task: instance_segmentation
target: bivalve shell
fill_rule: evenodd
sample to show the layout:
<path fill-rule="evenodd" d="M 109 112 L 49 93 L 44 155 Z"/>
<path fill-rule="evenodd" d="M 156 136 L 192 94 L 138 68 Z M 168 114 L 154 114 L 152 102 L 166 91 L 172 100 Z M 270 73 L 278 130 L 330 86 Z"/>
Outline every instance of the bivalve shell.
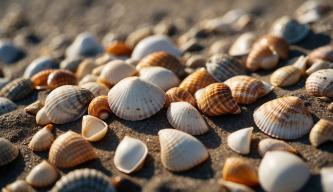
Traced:
<path fill-rule="evenodd" d="M 118 41 L 114 42 L 110 44 L 106 47 L 106 51 L 110 54 L 116 56 L 130 56 L 132 52 L 132 49 L 126 44 L 123 42 Z"/>
<path fill-rule="evenodd" d="M 324 46 L 323 46 L 316 49 L 311 52 L 308 57 L 309 57 L 309 61 L 310 63 L 314 63 L 317 60 L 322 60 L 330 62 L 333 62 L 333 44 L 328 45 Z"/>
<path fill-rule="evenodd" d="M 12 63 L 16 61 L 23 55 L 21 50 L 18 48 L 11 42 L 7 40 L 1 39 L 0 42 L 0 60 L 1 60 L 5 63 Z"/>
<path fill-rule="evenodd" d="M 82 61 L 83 59 L 80 57 L 69 57 L 71 58 L 67 58 L 63 60 L 60 64 L 60 68 L 63 69 L 68 70 L 74 73 L 75 73 L 78 67 Z"/>
<path fill-rule="evenodd" d="M 106 134 L 108 129 L 108 125 L 102 120 L 93 116 L 89 115 L 85 115 L 82 119 L 82 137 L 89 141 L 94 142 L 101 140 Z"/>
<path fill-rule="evenodd" d="M 102 84 L 94 82 L 89 82 L 85 83 L 79 86 L 86 89 L 92 92 L 95 97 L 102 96 L 106 96 L 108 94 L 109 90 L 109 88 Z"/>
<path fill-rule="evenodd" d="M 8 185 L 1 190 L 4 192 L 35 192 L 35 190 L 24 180 L 16 180 L 16 181 Z"/>
<path fill-rule="evenodd" d="M 58 177 L 58 173 L 56 169 L 50 164 L 45 160 L 43 160 L 40 164 L 36 165 L 29 173 L 26 178 L 27 183 L 35 187 L 44 187 L 48 186 L 52 184 L 56 181 Z"/>
<path fill-rule="evenodd" d="M 24 108 L 25 112 L 33 115 L 36 115 L 39 110 L 43 107 L 43 105 L 42 101 L 38 100 L 36 101 Z"/>
<path fill-rule="evenodd" d="M 75 39 L 73 43 L 66 49 L 66 56 L 69 57 L 76 57 L 81 56 L 85 57 L 85 56 L 89 57 L 91 56 L 95 56 L 103 51 L 103 48 L 99 43 L 95 37 L 91 34 L 87 32 L 86 32 L 79 34 Z"/>
<path fill-rule="evenodd" d="M 320 119 L 314 126 L 311 130 L 309 137 L 310 142 L 313 146 L 317 147 L 325 142 L 329 141 L 333 141 L 333 122 L 329 120 L 324 119 Z"/>
<path fill-rule="evenodd" d="M 87 83 L 92 82 L 96 82 L 98 78 L 97 76 L 90 74 L 85 75 L 79 82 L 78 85 L 81 86 Z"/>
<path fill-rule="evenodd" d="M 4 138 L 0 138 L 0 155 L 1 153 L 0 160 L 0 166 L 3 166 L 10 163 L 11 162 L 16 159 L 19 153 L 19 150 L 17 146 L 13 144 L 8 140 Z"/>
<path fill-rule="evenodd" d="M 321 184 L 323 192 L 331 192 L 333 187 L 333 167 L 325 167 L 320 170 L 321 182 Z"/>
<path fill-rule="evenodd" d="M 28 78 L 30 78 L 39 72 L 44 70 L 47 69 L 56 69 L 59 67 L 57 63 L 52 59 L 48 57 L 41 57 L 32 61 L 26 69 L 24 73 L 23 77 Z"/>
<path fill-rule="evenodd" d="M 0 96 L 5 97 L 13 101 L 16 101 L 24 98 L 33 92 L 33 87 L 32 83 L 30 79 L 20 78 L 19 78 L 12 81 L 5 86 L 0 90 Z"/>
<path fill-rule="evenodd" d="M 52 132 L 53 126 L 52 124 L 48 124 L 36 133 L 32 138 L 28 146 L 31 149 L 34 151 L 44 151 L 49 150 L 55 138 Z"/>
<path fill-rule="evenodd" d="M 231 46 L 229 50 L 229 54 L 232 56 L 240 56 L 247 55 L 249 52 L 255 40 L 256 40 L 257 36 L 255 33 L 248 32 L 239 36 L 234 42 Z"/>
<path fill-rule="evenodd" d="M 47 88 L 47 83 L 49 75 L 53 72 L 57 70 L 55 69 L 46 69 L 44 70 L 43 70 L 37 73 L 31 77 L 31 80 L 35 89 L 40 90 L 38 89 L 43 89 Z"/>
<path fill-rule="evenodd" d="M 258 151 L 261 156 L 264 157 L 265 154 L 270 151 L 284 151 L 296 154 L 298 153 L 296 149 L 287 143 L 281 140 L 274 139 L 268 138 L 260 141 L 258 145 Z"/>
<path fill-rule="evenodd" d="M 230 134 L 227 139 L 227 143 L 230 148 L 234 151 L 241 154 L 248 154 L 250 151 L 251 137 L 253 129 L 253 127 L 251 127 L 247 128 L 241 129 Z"/>
<path fill-rule="evenodd" d="M 9 99 L 4 97 L 0 97 L 0 115 L 2 115 L 12 111 L 16 109 L 17 109 L 17 105 Z"/>
<path fill-rule="evenodd" d="M 323 70 L 319 70 L 311 74 L 307 79 L 305 85 L 306 91 L 311 95 L 319 97 L 324 97 L 322 96 L 333 98 L 333 69 L 321 69 Z"/>
<path fill-rule="evenodd" d="M 189 92 L 182 88 L 178 87 L 176 87 L 169 89 L 166 93 L 166 98 L 165 107 L 167 107 L 173 102 L 181 102 L 181 101 L 190 103 L 191 105 L 195 107 L 196 106 L 196 102 L 195 99 Z"/>
<path fill-rule="evenodd" d="M 178 85 L 180 81 L 178 77 L 170 70 L 162 67 L 143 67 L 139 72 L 140 79 L 142 79 L 152 83 L 159 87 L 163 90 L 165 91 L 173 87 L 179 86 Z"/>
<path fill-rule="evenodd" d="M 295 12 L 296 19 L 301 23 L 312 23 L 317 21 L 321 19 L 325 14 L 331 10 L 331 6 L 327 4 L 320 1 L 310 0 L 306 1 L 305 1 Z"/>
<path fill-rule="evenodd" d="M 108 119 L 109 115 L 110 117 L 111 111 L 108 102 L 108 97 L 103 95 L 102 96 L 98 96 L 93 99 L 90 103 L 88 107 L 88 114 L 90 115 L 98 118 L 104 120 Z"/>
<path fill-rule="evenodd" d="M 80 80 L 82 79 L 89 74 L 91 74 L 92 70 L 96 67 L 96 64 L 93 59 L 89 58 L 85 59 L 79 64 L 79 65 L 75 73 L 76 77 Z"/>
<path fill-rule="evenodd" d="M 47 87 L 50 89 L 54 89 L 63 85 L 76 85 L 77 83 L 77 79 L 75 75 L 71 72 L 67 70 L 62 69 L 60 70 L 56 70 L 49 74 L 48 76 L 47 83 Z"/>

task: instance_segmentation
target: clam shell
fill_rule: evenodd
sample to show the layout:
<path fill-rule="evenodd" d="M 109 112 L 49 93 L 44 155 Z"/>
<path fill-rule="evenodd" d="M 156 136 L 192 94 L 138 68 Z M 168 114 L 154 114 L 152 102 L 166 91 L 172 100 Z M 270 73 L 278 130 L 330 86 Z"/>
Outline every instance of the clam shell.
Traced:
<path fill-rule="evenodd" d="M 227 139 L 227 143 L 230 148 L 234 151 L 241 154 L 246 154 L 250 153 L 251 135 L 252 135 L 253 127 L 251 127 L 247 128 L 241 129 L 230 134 Z"/>
<path fill-rule="evenodd" d="M 108 94 L 109 90 L 109 88 L 105 86 L 102 84 L 101 84 L 94 82 L 90 82 L 80 85 L 80 87 L 84 88 L 92 92 L 95 97 L 102 96 L 106 96 Z"/>
<path fill-rule="evenodd" d="M 185 171 L 190 169 L 200 164 L 208 159 L 209 155 L 207 150 L 203 144 L 197 139 L 189 134 L 178 130 L 172 129 L 163 129 L 158 132 L 161 149 L 161 160 L 164 167 L 171 171 L 177 172 L 181 171 Z"/>
<path fill-rule="evenodd" d="M 216 116 L 226 114 L 239 114 L 241 111 L 235 100 L 233 99 L 231 91 L 229 87 L 223 83 L 214 83 L 210 85 L 203 89 L 201 94 L 196 96 L 197 105 L 201 112 L 209 116 Z"/>
<path fill-rule="evenodd" d="M 22 180 L 16 180 L 16 181 L 8 185 L 1 190 L 4 192 L 35 192 L 35 191 L 26 181 Z"/>
<path fill-rule="evenodd" d="M 136 171 L 142 167 L 144 163 L 144 161 L 148 153 L 148 149 L 145 143 L 138 139 L 133 138 L 128 136 L 125 136 L 121 142 L 119 144 L 116 149 L 114 159 L 114 163 L 117 169 L 122 172 L 129 174 L 135 171 Z"/>
<path fill-rule="evenodd" d="M 255 124 L 257 125 L 259 129 L 270 136 L 282 139 L 296 139 L 301 137 L 308 133 L 313 125 L 313 121 L 310 113 L 305 107 L 303 102 L 300 98 L 293 96 L 289 96 L 272 100 L 266 103 L 261 106 L 255 111 L 253 116 Z"/>
<path fill-rule="evenodd" d="M 34 115 L 36 115 L 39 110 L 43 107 L 43 103 L 39 100 L 36 101 L 24 108 L 24 111 L 27 113 Z"/>
<path fill-rule="evenodd" d="M 177 48 L 175 46 L 167 36 L 159 35 L 155 35 L 144 38 L 140 41 L 135 47 L 132 53 L 132 57 L 131 58 L 136 60 L 140 60 L 146 56 L 154 52 L 163 51 L 168 53 L 178 58 L 180 57 L 181 53 L 181 51 Z"/>
<path fill-rule="evenodd" d="M 163 106 L 165 102 L 165 92 L 155 85 L 146 81 L 142 80 L 137 77 L 129 77 L 122 80 L 111 89 L 108 94 L 108 100 L 111 111 L 117 116 L 123 119 L 133 121 L 145 119 L 153 115 L 159 111 Z"/>
<path fill-rule="evenodd" d="M 259 39 L 258 42 L 260 44 L 267 46 L 272 52 L 276 53 L 279 57 L 280 58 L 284 59 L 288 59 L 289 49 L 290 51 L 289 44 L 284 38 L 272 35 L 265 35 Z"/>
<path fill-rule="evenodd" d="M 223 167 L 222 174 L 224 180 L 233 182 L 249 186 L 255 186 L 259 184 L 259 180 L 258 178 L 257 171 L 253 164 L 242 158 L 236 157 L 229 157 L 231 158 L 227 158 L 225 162 Z"/>
<path fill-rule="evenodd" d="M 112 55 L 117 56 L 130 56 L 132 52 L 132 50 L 126 43 L 118 41 L 114 42 L 110 44 L 106 47 L 106 52 Z"/>
<path fill-rule="evenodd" d="M 248 76 L 242 75 L 238 75 L 240 76 L 235 76 L 229 79 L 224 82 L 231 90 L 232 94 L 233 97 L 238 104 L 250 104 L 255 102 L 258 98 L 262 97 L 272 91 L 273 87 L 269 84 L 263 81 L 258 80 L 255 78 Z"/>
<path fill-rule="evenodd" d="M 198 110 L 190 104 L 186 102 L 173 102 L 175 103 L 171 103 L 167 111 L 167 118 L 170 124 L 176 129 L 183 131 L 192 135 L 200 135 L 206 133 L 209 129 L 209 128 L 204 119 Z"/>
<path fill-rule="evenodd" d="M 16 109 L 17 109 L 17 105 L 9 99 L 8 99 L 4 97 L 0 97 L 0 115 L 2 115 L 12 111 Z"/>
<path fill-rule="evenodd" d="M 270 151 L 285 151 L 291 153 L 297 154 L 298 153 L 296 149 L 287 143 L 281 140 L 274 139 L 268 138 L 260 141 L 258 145 L 258 151 L 261 156 L 264 157 L 265 154 Z"/>
<path fill-rule="evenodd" d="M 196 106 L 196 102 L 195 99 L 189 92 L 182 88 L 179 87 L 175 87 L 170 89 L 166 92 L 166 98 L 165 107 L 167 107 L 173 102 L 180 102 L 182 101 L 190 103 L 191 105 L 195 107 Z"/>
<path fill-rule="evenodd" d="M 32 138 L 29 144 L 29 148 L 33 150 L 34 151 L 44 151 L 49 150 L 55 138 L 52 132 L 53 126 L 52 124 L 48 124 L 36 133 Z"/>
<path fill-rule="evenodd" d="M 64 124 L 75 120 L 81 117 L 86 110 L 87 106 L 93 98 L 93 94 L 88 90 L 77 86 L 69 85 L 65 85 L 55 89 L 47 96 L 44 107 L 37 113 L 36 118 L 36 122 L 42 125 L 51 122 L 57 124 Z"/>
<path fill-rule="evenodd" d="M 314 126 L 311 130 L 309 137 L 310 142 L 313 146 L 317 147 L 325 142 L 329 141 L 333 141 L 333 122 L 329 120 L 324 119 L 320 119 Z"/>
<path fill-rule="evenodd" d="M 77 79 L 75 75 L 71 72 L 70 71 L 61 69 L 62 70 L 57 70 L 53 72 L 48 75 L 47 84 L 48 88 L 50 89 L 54 89 L 63 85 L 76 85 L 77 83 Z"/>
<path fill-rule="evenodd" d="M 322 60 L 330 62 L 333 62 L 333 44 L 328 45 L 324 46 L 323 46 L 316 49 L 311 52 L 308 57 L 309 57 L 309 61 L 310 63 L 314 63 L 317 60 Z"/>
<path fill-rule="evenodd" d="M 284 191 L 285 192 L 291 192 L 300 190 L 309 178 L 310 176 L 310 172 L 308 167 L 306 163 L 301 159 L 295 155 L 287 152 L 281 151 L 270 152 L 266 153 L 259 166 L 258 172 L 259 174 L 259 180 L 261 185 L 265 191 L 278 192 Z"/>
<path fill-rule="evenodd" d="M 331 192 L 333 187 L 333 182 L 332 178 L 333 174 L 333 168 L 331 167 L 325 167 L 320 170 L 321 180 L 321 185 L 323 192 Z"/>
<path fill-rule="evenodd" d="M 102 96 L 98 96 L 93 99 L 90 103 L 88 107 L 88 114 L 90 115 L 98 118 L 104 120 L 108 119 L 108 118 L 111 113 L 111 111 L 108 102 L 108 97 L 103 95 Z"/>
<path fill-rule="evenodd" d="M 55 69 L 47 69 L 43 70 L 37 73 L 31 77 L 31 80 L 33 84 L 34 88 L 39 89 L 45 89 L 47 86 L 48 76 L 53 72 L 57 70 Z"/>
<path fill-rule="evenodd" d="M 93 59 L 84 59 L 79 65 L 75 73 L 75 74 L 78 79 L 79 80 L 83 79 L 86 75 L 90 74 L 92 71 L 96 66 L 96 65 Z"/>
<path fill-rule="evenodd" d="M 91 144 L 80 135 L 72 131 L 67 131 L 67 132 L 57 137 L 57 138 L 53 143 L 50 149 L 49 154 L 49 162 L 57 167 L 62 168 L 70 168 L 94 159 L 98 158 Z"/>
<path fill-rule="evenodd" d="M 315 61 L 314 61 L 312 65 L 306 70 L 306 74 L 309 75 L 319 70 L 324 69 L 333 69 L 333 63 L 322 60 L 317 60 Z"/>
<path fill-rule="evenodd" d="M 207 60 L 206 66 L 208 73 L 212 75 L 213 78 L 217 81 L 222 82 L 234 76 L 239 75 L 245 74 L 245 68 L 234 58 L 225 54 L 216 54 L 211 57 Z"/>
<path fill-rule="evenodd" d="M 36 165 L 29 173 L 26 178 L 27 183 L 35 187 L 44 187 L 48 186 L 52 184 L 56 181 L 58 177 L 58 173 L 56 169 L 50 164 L 45 160 L 43 160 L 40 164 Z"/>
<path fill-rule="evenodd" d="M 20 78 L 19 78 L 12 81 L 2 88 L 1 88 L 0 92 L 0 96 L 5 97 L 13 101 L 16 101 L 24 98 L 33 92 L 33 87 L 32 83 L 30 79 Z"/>
<path fill-rule="evenodd" d="M 325 96 L 328 97 L 333 98 L 333 69 L 321 69 L 323 70 L 319 70 L 311 74 L 307 79 L 305 85 L 306 91 L 311 95 L 319 97 Z"/>
<path fill-rule="evenodd" d="M 0 160 L 0 166 L 3 166 L 10 163 L 11 162 L 16 159 L 19 153 L 19 150 L 17 146 L 13 144 L 8 140 L 4 138 L 0 138 L 0 155 L 1 153 Z"/>
<path fill-rule="evenodd" d="M 26 69 L 24 73 L 23 77 L 28 78 L 30 78 L 39 72 L 44 70 L 47 69 L 56 69 L 59 67 L 57 63 L 52 59 L 48 57 L 41 57 L 32 61 Z"/>
<path fill-rule="evenodd" d="M 85 168 L 87 169 L 77 169 L 68 173 L 68 174 L 62 177 L 55 185 L 51 190 L 51 192 L 63 192 L 84 191 L 105 192 L 114 192 L 116 191 L 110 180 L 106 175 L 99 171 L 94 169 L 89 169 Z"/>
<path fill-rule="evenodd" d="M 232 56 L 242 56 L 248 54 L 253 44 L 257 37 L 258 36 L 254 33 L 250 32 L 245 32 L 247 33 L 244 33 L 237 38 L 231 46 L 229 50 L 229 54 Z"/>
<path fill-rule="evenodd" d="M 87 83 L 92 82 L 96 82 L 98 78 L 98 77 L 94 75 L 89 74 L 85 76 L 80 80 L 78 85 L 81 86 Z"/>
<path fill-rule="evenodd" d="M 179 78 L 170 70 L 162 67 L 143 67 L 139 72 L 140 79 L 142 79 L 152 83 L 159 87 L 163 90 L 165 91 L 173 87 L 177 87 L 180 82 Z"/>
<path fill-rule="evenodd" d="M 86 32 L 79 34 L 75 39 L 73 43 L 66 49 L 66 56 L 69 57 L 87 56 L 87 57 L 91 56 L 95 56 L 100 53 L 103 52 L 103 48 L 99 43 L 95 37 L 91 34 L 87 32 Z"/>
<path fill-rule="evenodd" d="M 218 182 L 220 185 L 228 191 L 233 192 L 253 192 L 255 191 L 245 185 L 240 184 L 238 183 L 227 181 L 223 179 L 219 179 Z"/>
<path fill-rule="evenodd" d="M 290 44 L 296 43 L 302 40 L 308 35 L 309 31 L 309 27 L 303 24 L 302 24 L 295 20 L 290 18 L 287 16 L 283 16 L 274 22 L 272 27 L 271 30 L 271 34 L 281 37 L 287 40 Z"/>
<path fill-rule="evenodd" d="M 329 5 L 319 1 L 311 0 L 307 0 L 309 1 L 305 1 L 295 12 L 296 19 L 301 23 L 310 23 L 318 21 L 328 12 L 332 9 L 331 8 Z"/>
<path fill-rule="evenodd" d="M 60 68 L 63 69 L 71 71 L 71 72 L 75 73 L 78 67 L 82 61 L 83 59 L 80 57 L 69 57 L 71 58 L 67 58 L 60 63 Z"/>
<path fill-rule="evenodd" d="M 84 115 L 82 119 L 82 137 L 89 141 L 94 142 L 101 140 L 106 134 L 108 129 L 108 125 L 103 121 L 100 119 L 90 115 Z"/>
<path fill-rule="evenodd" d="M 10 41 L 1 39 L 0 42 L 0 60 L 1 60 L 5 63 L 12 63 L 18 60 L 22 54 L 22 51 L 18 48 L 11 42 Z"/>

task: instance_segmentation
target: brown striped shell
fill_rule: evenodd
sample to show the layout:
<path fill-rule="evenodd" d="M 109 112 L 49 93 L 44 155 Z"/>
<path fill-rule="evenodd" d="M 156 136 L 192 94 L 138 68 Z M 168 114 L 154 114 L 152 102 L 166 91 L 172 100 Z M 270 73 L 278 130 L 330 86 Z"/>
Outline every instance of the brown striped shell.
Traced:
<path fill-rule="evenodd" d="M 57 167 L 62 168 L 70 168 L 94 159 L 98 158 L 91 144 L 80 135 L 72 131 L 67 131 L 67 132 L 57 137 L 57 138 L 52 145 L 49 152 L 49 162 Z"/>
<path fill-rule="evenodd" d="M 109 115 L 111 114 L 111 110 L 108 103 L 108 97 L 103 95 L 101 96 L 95 97 L 90 103 L 88 107 L 88 114 L 101 119 L 104 120 L 108 119 Z"/>
<path fill-rule="evenodd" d="M 106 51 L 110 54 L 116 56 L 129 56 L 131 55 L 132 49 L 126 44 L 123 42 L 118 41 L 114 42 L 110 44 L 106 47 Z"/>
<path fill-rule="evenodd" d="M 236 102 L 232 96 L 232 93 L 230 89 L 226 84 L 222 83 L 214 83 L 204 88 L 203 89 L 201 94 L 196 94 L 195 96 L 197 103 L 197 105 L 201 112 L 209 116 L 216 116 L 226 114 L 237 114 L 241 113 L 240 107 L 238 106 Z"/>
<path fill-rule="evenodd" d="M 42 89 L 46 88 L 47 84 L 48 76 L 53 72 L 57 70 L 54 69 L 48 69 L 41 71 L 34 75 L 31 79 L 32 82 L 34 87 L 37 89 Z"/>
<path fill-rule="evenodd" d="M 49 163 L 45 160 L 43 160 L 43 161 L 34 167 L 29 173 L 26 178 L 26 181 L 31 185 L 35 187 L 46 187 L 52 184 L 56 181 L 58 177 L 58 173 L 56 169 Z"/>
<path fill-rule="evenodd" d="M 274 139 L 268 138 L 260 141 L 258 145 L 258 151 L 261 156 L 264 157 L 265 154 L 270 151 L 284 151 L 296 154 L 298 153 L 296 149 L 287 143 L 281 140 Z"/>
<path fill-rule="evenodd" d="M 17 146 L 12 143 L 8 140 L 4 138 L 0 138 L 0 166 L 2 166 L 8 164 L 17 158 L 18 154 L 19 154 L 19 150 Z"/>
<path fill-rule="evenodd" d="M 14 101 L 16 101 L 24 98 L 33 92 L 33 85 L 30 79 L 20 78 L 19 78 L 12 81 L 3 87 L 0 91 L 0 96 L 6 97 L 11 100 Z"/>
<path fill-rule="evenodd" d="M 50 149 L 55 137 L 54 136 L 52 132 L 53 126 L 52 124 L 48 124 L 36 133 L 32 138 L 28 146 L 31 149 L 34 151 L 44 151 Z"/>
<path fill-rule="evenodd" d="M 321 69 L 323 70 L 319 70 L 311 74 L 307 79 L 305 85 L 306 91 L 311 95 L 319 97 L 324 97 L 322 96 L 333 98 L 333 69 Z"/>
<path fill-rule="evenodd" d="M 176 87 L 169 89 L 166 93 L 166 102 L 164 106 L 167 107 L 173 102 L 177 102 L 184 101 L 189 103 L 193 106 L 195 107 L 196 106 L 196 102 L 195 99 L 189 92 L 182 88 L 178 87 Z"/>
<path fill-rule="evenodd" d="M 313 146 L 317 147 L 325 142 L 329 141 L 333 141 L 333 121 L 328 120 L 324 119 L 320 119 L 314 126 L 311 130 L 309 137 L 310 142 Z"/>
<path fill-rule="evenodd" d="M 76 85 L 77 83 L 77 79 L 75 75 L 71 72 L 67 70 L 61 69 L 63 70 L 59 70 L 53 71 L 53 72 L 49 74 L 47 81 L 47 87 L 50 89 L 54 89 L 63 85 Z"/>
<path fill-rule="evenodd" d="M 314 63 L 317 60 L 322 60 L 330 62 L 333 62 L 333 44 L 331 44 L 329 45 L 323 46 L 316 49 L 312 51 L 309 55 L 309 61 L 310 63 Z"/>

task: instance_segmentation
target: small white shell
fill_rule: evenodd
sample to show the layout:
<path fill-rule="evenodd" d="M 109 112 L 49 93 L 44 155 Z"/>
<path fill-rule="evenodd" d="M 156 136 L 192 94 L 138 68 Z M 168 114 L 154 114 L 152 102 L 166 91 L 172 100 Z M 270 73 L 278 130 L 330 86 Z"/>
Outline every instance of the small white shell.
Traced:
<path fill-rule="evenodd" d="M 296 155 L 287 152 L 281 151 L 270 152 L 266 153 L 259 166 L 259 180 L 261 185 L 265 191 L 276 192 L 292 192 L 297 191 L 302 188 L 302 187 L 310 177 L 310 172 L 308 167 L 306 163 Z"/>
<path fill-rule="evenodd" d="M 144 161 L 148 153 L 148 149 L 145 143 L 138 139 L 133 138 L 128 136 L 125 136 L 118 146 L 115 152 L 114 161 L 116 168 L 122 172 L 129 174 L 135 171 L 136 171 L 142 167 L 144 163 Z"/>
<path fill-rule="evenodd" d="M 249 187 L 248 187 L 245 185 L 229 181 L 227 181 L 223 179 L 219 179 L 218 182 L 219 184 L 223 186 L 223 188 L 225 188 L 228 190 L 226 191 L 233 192 L 254 192 L 254 190 L 253 190 Z"/>
<path fill-rule="evenodd" d="M 325 167 L 320 170 L 321 180 L 321 184 L 323 192 L 332 192 L 333 186 L 333 167 Z"/>
<path fill-rule="evenodd" d="M 0 97 L 0 115 L 2 115 L 6 113 L 10 112 L 16 109 L 17 109 L 17 105 L 9 99 L 5 97 Z"/>
<path fill-rule="evenodd" d="M 103 50 L 102 46 L 98 43 L 97 39 L 91 34 L 87 32 L 85 32 L 80 34 L 75 38 L 75 39 L 73 43 L 67 48 L 66 52 L 66 56 L 68 57 L 87 56 L 94 56 L 103 51 Z"/>
<path fill-rule="evenodd" d="M 186 102 L 173 102 L 175 103 L 171 103 L 168 109 L 167 114 L 167 118 L 169 122 L 174 128 L 188 133 L 192 135 L 200 135 L 206 133 L 209 129 L 209 128 L 204 119 L 197 109 L 190 104 Z"/>
<path fill-rule="evenodd" d="M 31 185 L 35 187 L 44 187 L 48 186 L 52 184 L 56 181 L 58 177 L 58 173 L 56 169 L 49 163 L 45 160 L 43 160 L 40 164 L 36 165 L 29 173 L 26 178 L 26 181 Z"/>
<path fill-rule="evenodd" d="M 251 134 L 252 136 L 253 127 L 251 127 L 247 128 L 241 129 L 230 134 L 227 139 L 227 143 L 230 148 L 234 151 L 241 154 L 247 154 L 250 152 Z"/>
<path fill-rule="evenodd" d="M 90 82 L 86 83 L 82 85 L 79 86 L 86 89 L 87 89 L 93 93 L 95 97 L 103 95 L 107 95 L 109 91 L 109 88 L 101 84 L 94 82 Z"/>
<path fill-rule="evenodd" d="M 24 73 L 23 77 L 27 78 L 31 78 L 31 77 L 39 72 L 44 70 L 47 69 L 54 69 L 58 68 L 58 64 L 52 59 L 48 57 L 41 57 L 34 60 L 29 64 Z"/>
<path fill-rule="evenodd" d="M 8 185 L 2 189 L 2 192 L 35 192 L 35 191 L 26 181 L 22 180 L 16 180 L 16 181 Z"/>
<path fill-rule="evenodd" d="M 320 97 L 323 96 L 329 97 L 333 98 L 333 69 L 322 69 L 311 74 L 307 79 L 305 85 L 306 91 L 311 95 Z"/>
<path fill-rule="evenodd" d="M 29 144 L 29 148 L 33 150 L 34 151 L 44 151 L 50 149 L 51 146 L 55 138 L 52 132 L 53 126 L 52 124 L 48 124 L 36 133 L 32 138 Z"/>
<path fill-rule="evenodd" d="M 82 135 L 86 140 L 94 142 L 97 141 L 101 140 L 106 134 L 108 129 L 108 125 L 103 121 L 100 119 L 90 115 L 84 115 L 82 119 Z"/>
<path fill-rule="evenodd" d="M 257 37 L 258 36 L 254 33 L 250 32 L 247 32 L 241 35 L 236 39 L 232 45 L 229 50 L 229 54 L 232 56 L 240 56 L 248 54 L 253 44 Z"/>

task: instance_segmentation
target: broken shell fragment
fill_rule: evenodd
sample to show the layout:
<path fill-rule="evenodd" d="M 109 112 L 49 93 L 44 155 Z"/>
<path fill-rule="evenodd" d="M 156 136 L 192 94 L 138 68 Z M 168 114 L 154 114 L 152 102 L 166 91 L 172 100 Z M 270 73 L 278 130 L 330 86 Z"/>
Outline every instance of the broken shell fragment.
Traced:
<path fill-rule="evenodd" d="M 253 44 L 257 37 L 256 34 L 249 32 L 248 32 L 241 35 L 236 39 L 232 45 L 229 50 L 229 54 L 232 56 L 242 56 L 248 54 Z"/>
<path fill-rule="evenodd" d="M 0 166 L 3 166 L 10 163 L 11 162 L 16 159 L 19 153 L 19 150 L 17 146 L 12 143 L 8 140 L 4 138 L 0 138 L 0 155 L 1 153 L 0 160 Z"/>
<path fill-rule="evenodd" d="M 314 126 L 311 130 L 309 137 L 310 142 L 313 146 L 317 147 L 322 144 L 328 141 L 333 141 L 333 122 L 329 120 L 324 119 L 320 119 Z"/>
<path fill-rule="evenodd" d="M 1 190 L 4 192 L 35 192 L 35 190 L 24 180 L 16 180 L 16 181 L 8 185 Z"/>
<path fill-rule="evenodd" d="M 333 186 L 333 182 L 332 178 L 333 174 L 333 167 L 325 167 L 320 170 L 321 181 L 321 185 L 323 192 L 330 192 Z"/>
<path fill-rule="evenodd" d="M 101 96 L 95 97 L 90 103 L 88 107 L 88 114 L 90 115 L 98 118 L 104 120 L 108 119 L 109 115 L 110 117 L 111 111 L 108 102 L 108 97 L 103 95 Z"/>
<path fill-rule="evenodd" d="M 170 70 L 162 67 L 144 67 L 139 71 L 140 75 L 140 79 L 142 79 L 152 83 L 159 87 L 163 90 L 165 91 L 173 87 L 179 86 L 178 85 L 180 81 L 178 77 Z"/>
<path fill-rule="evenodd" d="M 166 93 L 166 98 L 165 107 L 167 107 L 173 102 L 187 102 L 191 104 L 191 105 L 195 107 L 196 106 L 196 102 L 195 99 L 189 92 L 182 88 L 178 87 L 176 87 L 169 89 Z"/>
<path fill-rule="evenodd" d="M 17 109 L 17 105 L 9 99 L 4 97 L 0 97 L 0 115 L 2 115 L 12 111 L 16 109 Z"/>
<path fill-rule="evenodd" d="M 241 129 L 230 134 L 227 139 L 227 143 L 230 148 L 234 151 L 241 154 L 248 154 L 250 151 L 251 137 L 253 129 L 253 127 L 251 127 L 247 128 Z"/>
<path fill-rule="evenodd" d="M 35 187 L 44 187 L 49 186 L 54 183 L 57 179 L 58 177 L 58 173 L 56 169 L 50 164 L 45 160 L 43 160 L 40 164 L 36 165 L 29 173 L 26 178 L 27 183 Z"/>
<path fill-rule="evenodd" d="M 102 120 L 93 116 L 89 115 L 85 115 L 82 119 L 82 137 L 89 141 L 94 142 L 101 140 L 106 134 L 108 129 L 108 125 Z"/>
<path fill-rule="evenodd" d="M 296 154 L 298 153 L 296 149 L 287 143 L 281 140 L 274 139 L 268 138 L 260 141 L 258 145 L 258 151 L 261 156 L 264 157 L 265 154 L 270 151 L 284 151 Z"/>
<path fill-rule="evenodd" d="M 305 83 L 305 87 L 307 92 L 311 95 L 319 97 L 324 97 L 322 96 L 333 98 L 333 69 L 321 69 L 323 70 L 319 70 L 311 74 L 307 79 Z"/>
<path fill-rule="evenodd" d="M 32 138 L 28 146 L 31 149 L 34 151 L 44 151 L 49 150 L 55 138 L 52 132 L 53 126 L 52 124 L 48 124 L 36 133 Z"/>
<path fill-rule="evenodd" d="M 16 101 L 24 98 L 33 92 L 33 87 L 32 83 L 30 79 L 20 78 L 19 78 L 12 81 L 3 87 L 0 91 L 0 96 L 5 97 L 13 101 Z"/>

